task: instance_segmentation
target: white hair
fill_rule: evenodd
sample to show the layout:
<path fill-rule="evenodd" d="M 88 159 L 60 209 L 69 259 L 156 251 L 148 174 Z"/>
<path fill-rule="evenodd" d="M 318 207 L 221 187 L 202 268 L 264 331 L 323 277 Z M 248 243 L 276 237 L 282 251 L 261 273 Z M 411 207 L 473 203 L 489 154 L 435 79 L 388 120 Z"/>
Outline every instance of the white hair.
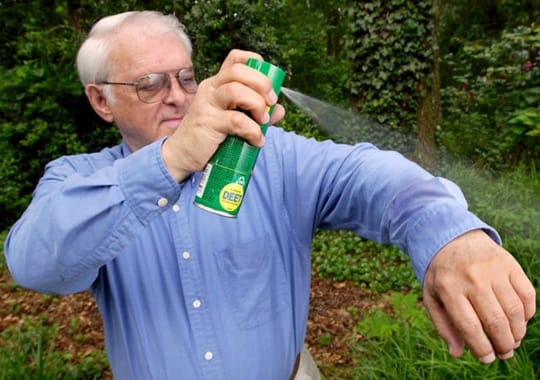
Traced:
<path fill-rule="evenodd" d="M 184 25 L 173 15 L 168 15 L 155 11 L 130 11 L 102 18 L 93 26 L 90 32 L 78 51 L 76 62 L 78 73 L 84 87 L 89 83 L 98 83 L 107 79 L 110 68 L 111 39 L 121 30 L 128 25 L 140 24 L 141 28 L 176 33 L 191 57 L 192 45 Z M 104 89 L 104 94 L 112 99 L 112 92 L 107 90 L 107 85 Z"/>

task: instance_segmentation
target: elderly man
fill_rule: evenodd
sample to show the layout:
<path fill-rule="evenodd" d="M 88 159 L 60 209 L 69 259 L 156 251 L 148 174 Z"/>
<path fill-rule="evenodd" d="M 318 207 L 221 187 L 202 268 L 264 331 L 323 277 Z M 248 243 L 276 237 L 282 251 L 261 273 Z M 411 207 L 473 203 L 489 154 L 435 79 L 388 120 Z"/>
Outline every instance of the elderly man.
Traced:
<path fill-rule="evenodd" d="M 20 285 L 46 293 L 64 294 L 91 289 L 104 319 L 107 352 L 116 379 L 280 379 L 318 377 L 317 371 L 309 368 L 309 356 L 302 350 L 308 313 L 310 278 L 310 243 L 317 228 L 349 229 L 368 239 L 397 245 L 409 254 L 419 280 L 423 282 L 425 303 L 437 328 L 453 356 L 461 355 L 466 344 L 483 363 L 509 358 L 526 333 L 527 322 L 535 313 L 535 290 L 518 264 L 508 252 L 499 246 L 497 232 L 469 212 L 460 190 L 449 181 L 435 177 L 395 152 L 383 152 L 366 143 L 353 146 L 318 142 L 270 126 L 264 137 L 258 123 L 277 122 L 285 115 L 267 78 L 244 64 L 249 57 L 263 58 L 251 52 L 231 51 L 217 74 L 197 85 L 194 75 L 190 41 L 177 18 L 153 12 L 130 12 L 103 18 L 93 28 L 78 53 L 77 64 L 87 97 L 98 115 L 119 127 L 123 140 L 120 145 L 94 153 L 62 157 L 48 164 L 29 207 L 6 238 L 5 252 L 10 271 Z M 236 135 L 262 149 L 238 218 L 225 218 L 193 206 L 203 167 L 227 135 Z M 276 105 L 271 121 L 266 108 Z"/>

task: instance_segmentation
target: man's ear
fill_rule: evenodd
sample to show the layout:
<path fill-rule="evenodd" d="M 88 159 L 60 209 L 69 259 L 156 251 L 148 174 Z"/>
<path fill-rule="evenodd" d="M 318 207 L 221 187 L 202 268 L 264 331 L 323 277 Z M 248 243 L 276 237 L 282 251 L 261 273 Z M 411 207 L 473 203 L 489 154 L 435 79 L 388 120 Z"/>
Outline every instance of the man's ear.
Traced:
<path fill-rule="evenodd" d="M 110 107 L 109 103 L 107 99 L 103 94 L 101 87 L 92 83 L 85 86 L 85 93 L 92 107 L 97 114 L 103 119 L 108 122 L 112 123 L 114 120 Z"/>

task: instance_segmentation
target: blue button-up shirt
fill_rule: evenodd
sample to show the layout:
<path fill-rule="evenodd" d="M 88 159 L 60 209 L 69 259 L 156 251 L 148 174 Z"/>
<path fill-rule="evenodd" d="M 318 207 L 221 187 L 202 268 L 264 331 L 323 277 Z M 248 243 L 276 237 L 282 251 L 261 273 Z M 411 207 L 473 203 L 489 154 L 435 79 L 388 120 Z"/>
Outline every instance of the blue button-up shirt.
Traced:
<path fill-rule="evenodd" d="M 342 145 L 305 138 L 270 127 L 237 218 L 227 218 L 210 213 L 193 205 L 201 174 L 196 173 L 183 183 L 177 184 L 168 173 L 161 158 L 161 140 L 132 153 L 125 143 L 97 153 L 63 157 L 49 164 L 35 191 L 31 205 L 11 230 L 6 240 L 5 253 L 11 272 L 20 285 L 46 293 L 65 294 L 90 288 L 103 315 L 107 352 L 116 379 L 288 379 L 305 338 L 310 286 L 310 245 L 317 228 L 352 229 L 365 238 L 396 245 L 410 255 L 416 273 L 421 281 L 432 256 L 448 241 L 471 229 L 485 228 L 498 240 L 496 233 L 466 209 L 466 203 L 459 189 L 449 181 L 434 177 L 397 153 L 381 151 L 368 144 Z"/>

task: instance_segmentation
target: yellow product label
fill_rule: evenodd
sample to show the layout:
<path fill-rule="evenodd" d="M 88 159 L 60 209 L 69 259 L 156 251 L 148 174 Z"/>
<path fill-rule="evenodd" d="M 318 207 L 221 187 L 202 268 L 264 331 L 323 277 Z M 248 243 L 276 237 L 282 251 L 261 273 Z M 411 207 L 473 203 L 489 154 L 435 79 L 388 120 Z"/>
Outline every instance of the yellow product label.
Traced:
<path fill-rule="evenodd" d="M 220 193 L 219 198 L 219 202 L 222 208 L 227 211 L 233 211 L 237 209 L 240 205 L 242 201 L 244 190 L 243 186 L 237 183 L 230 183 L 223 187 Z"/>

